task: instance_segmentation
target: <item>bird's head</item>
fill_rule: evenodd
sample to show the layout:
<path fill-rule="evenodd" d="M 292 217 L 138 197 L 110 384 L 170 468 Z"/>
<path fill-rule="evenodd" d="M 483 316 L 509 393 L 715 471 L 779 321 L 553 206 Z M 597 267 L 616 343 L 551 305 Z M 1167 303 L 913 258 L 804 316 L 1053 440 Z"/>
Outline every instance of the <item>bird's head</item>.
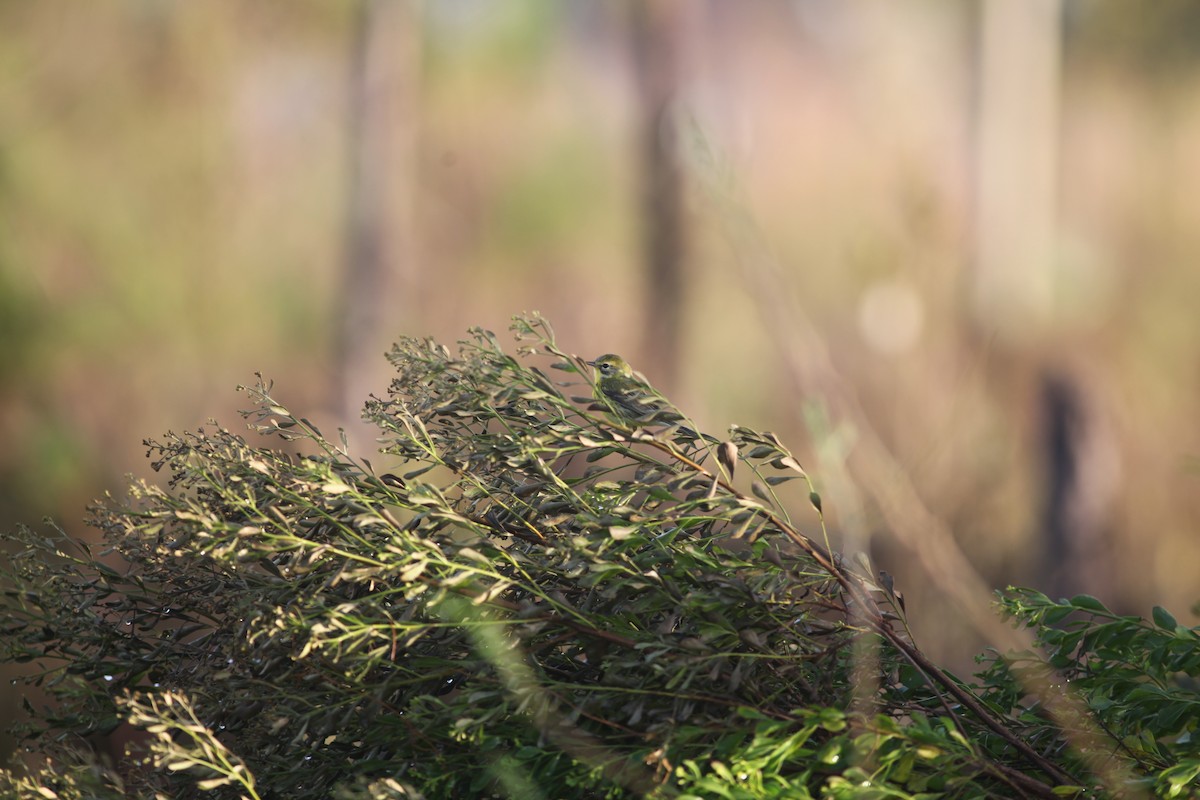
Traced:
<path fill-rule="evenodd" d="M 602 378 L 617 377 L 632 377 L 632 368 L 621 356 L 613 354 L 605 354 L 592 361 L 586 362 L 589 366 L 593 366 Z"/>

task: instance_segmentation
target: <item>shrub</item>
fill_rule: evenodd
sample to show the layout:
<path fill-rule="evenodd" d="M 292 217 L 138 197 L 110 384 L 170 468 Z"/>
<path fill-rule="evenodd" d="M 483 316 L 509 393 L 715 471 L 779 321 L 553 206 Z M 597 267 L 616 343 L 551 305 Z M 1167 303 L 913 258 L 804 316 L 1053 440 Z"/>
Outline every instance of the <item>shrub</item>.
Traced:
<path fill-rule="evenodd" d="M 907 636 L 904 610 L 892 587 L 799 530 L 780 496 L 786 482 L 800 481 L 820 531 L 820 499 L 797 460 L 774 435 L 735 426 L 724 441 L 695 434 L 689 424 L 632 424 L 591 399 L 590 369 L 558 347 L 545 320 L 517 317 L 520 361 L 480 329 L 454 351 L 428 340 L 404 339 L 389 353 L 398 373 L 386 398 L 369 400 L 363 414 L 382 431 L 383 453 L 406 466 L 383 474 L 277 401 L 263 380 L 249 389 L 251 428 L 281 443 L 260 447 L 219 426 L 148 443 L 166 486 L 134 483 L 127 499 L 99 504 L 91 515 L 105 542 L 99 553 L 57 531 L 12 533 L 20 548 L 8 570 L 2 638 L 7 658 L 27 663 L 51 703 L 29 713 L 20 733 L 42 758 L 0 776 L 4 797 L 460 798 L 465 797 L 926 797 L 1187 796 L 1200 770 L 1197 632 L 1156 609 L 1152 623 L 1113 615 L 1091 597 L 1055 602 L 1028 590 L 1011 590 L 999 602 L 1015 622 L 1033 629 L 1045 652 L 984 656 L 978 682 L 970 685 L 931 663 Z M 88 742 L 117 730 L 136 733 L 129 755 L 116 764 L 97 757 Z M 1046 697 L 1072 686 L 1075 714 L 1049 713 Z"/>

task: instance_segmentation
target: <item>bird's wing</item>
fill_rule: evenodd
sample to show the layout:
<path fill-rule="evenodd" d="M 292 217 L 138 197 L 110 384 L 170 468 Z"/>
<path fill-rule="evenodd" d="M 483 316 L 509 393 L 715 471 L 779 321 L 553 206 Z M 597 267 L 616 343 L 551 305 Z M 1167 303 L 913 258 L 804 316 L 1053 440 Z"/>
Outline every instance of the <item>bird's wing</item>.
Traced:
<path fill-rule="evenodd" d="M 647 385 L 632 380 L 612 384 L 604 389 L 607 396 L 627 414 L 632 417 L 643 417 L 653 414 L 662 421 L 673 421 L 677 414 L 668 402 Z"/>

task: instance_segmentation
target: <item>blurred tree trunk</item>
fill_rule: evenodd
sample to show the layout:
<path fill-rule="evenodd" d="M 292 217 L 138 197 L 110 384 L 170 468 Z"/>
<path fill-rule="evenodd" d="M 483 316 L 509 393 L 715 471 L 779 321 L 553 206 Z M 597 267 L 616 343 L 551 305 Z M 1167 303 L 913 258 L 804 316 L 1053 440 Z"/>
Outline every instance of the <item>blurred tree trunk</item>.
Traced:
<path fill-rule="evenodd" d="M 1053 265 L 1056 247 L 1059 164 L 1059 101 L 1062 12 L 1060 0 L 983 0 L 980 13 L 974 127 L 976 136 L 974 249 L 969 289 L 972 323 L 986 339 L 997 334 L 1002 344 L 1020 345 L 1034 343 L 1045 334 L 1052 310 Z"/>
<path fill-rule="evenodd" d="M 632 0 L 632 42 L 639 90 L 641 207 L 644 265 L 643 340 L 644 370 L 656 376 L 663 387 L 676 386 L 681 352 L 685 283 L 684 279 L 685 239 L 683 213 L 683 174 L 679 157 L 677 124 L 671 105 L 680 87 L 680 62 L 685 6 L 680 0 Z"/>
<path fill-rule="evenodd" d="M 1059 131 L 1063 8 L 1061 0 L 984 0 L 980 5 L 976 97 L 975 242 L 969 284 L 970 327 L 979 340 L 995 340 L 999 351 L 988 361 L 991 381 L 1007 404 L 1031 406 L 1041 423 L 1031 455 L 1044 492 L 1037 527 L 1038 580 L 1052 596 L 1094 591 L 1111 602 L 1121 589 L 1113 585 L 1114 564 L 1107 517 L 1113 506 L 1119 468 L 1115 438 L 1090 383 L 1046 365 L 1046 351 L 1066 333 L 1055 315 L 1054 276 L 1058 254 L 1058 188 L 1061 145 Z"/>
<path fill-rule="evenodd" d="M 411 309 L 412 203 L 410 197 L 417 112 L 416 73 L 419 62 L 419 4 L 410 0 L 361 0 L 356 4 L 349 81 L 348 124 L 349 178 L 344 269 L 337 323 L 332 381 L 333 405 L 339 421 L 351 433 L 369 392 L 381 389 L 385 366 L 382 354 L 402 320 Z"/>
<path fill-rule="evenodd" d="M 1116 585 L 1111 521 L 1120 474 L 1119 453 L 1113 428 L 1084 380 L 1059 370 L 1046 369 L 1040 376 L 1044 498 L 1042 511 L 1043 563 L 1040 575 L 1043 591 L 1053 596 L 1071 596 L 1082 591 L 1099 595 L 1112 607 L 1119 607 L 1124 602 L 1123 587 Z"/>

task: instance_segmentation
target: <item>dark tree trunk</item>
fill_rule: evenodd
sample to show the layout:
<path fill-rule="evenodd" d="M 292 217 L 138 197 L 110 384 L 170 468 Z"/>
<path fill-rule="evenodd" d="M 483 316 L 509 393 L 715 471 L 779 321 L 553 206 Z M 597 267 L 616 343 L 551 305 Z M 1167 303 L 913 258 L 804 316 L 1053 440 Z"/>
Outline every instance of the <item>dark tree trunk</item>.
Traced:
<path fill-rule="evenodd" d="M 405 187 L 412 184 L 411 165 L 417 103 L 414 96 L 419 20 L 411 4 L 405 0 L 358 0 L 352 45 L 347 115 L 349 171 L 344 269 L 339 303 L 332 376 L 332 404 L 341 424 L 349 426 L 358 420 L 361 406 L 370 391 L 380 388 L 371 384 L 383 364 L 382 351 L 410 307 L 411 281 L 405 280 L 412 244 L 411 203 L 407 202 Z"/>
<path fill-rule="evenodd" d="M 1082 592 L 1097 594 L 1111 602 L 1120 600 L 1120 587 L 1114 585 L 1115 561 L 1112 545 L 1112 515 L 1119 478 L 1120 462 L 1114 435 L 1096 400 L 1088 397 L 1086 385 L 1078 378 L 1047 369 L 1041 376 L 1042 450 L 1045 493 L 1042 512 L 1043 576 L 1046 591 L 1053 596 L 1069 596 Z"/>
<path fill-rule="evenodd" d="M 677 123 L 671 107 L 680 85 L 680 49 L 685 6 L 677 0 L 633 0 L 632 38 L 639 86 L 640 116 L 640 162 L 641 166 L 644 291 L 643 353 L 646 359 L 644 369 L 655 375 L 666 388 L 675 385 L 681 352 L 685 284 L 684 265 L 683 175 L 679 157 Z"/>

